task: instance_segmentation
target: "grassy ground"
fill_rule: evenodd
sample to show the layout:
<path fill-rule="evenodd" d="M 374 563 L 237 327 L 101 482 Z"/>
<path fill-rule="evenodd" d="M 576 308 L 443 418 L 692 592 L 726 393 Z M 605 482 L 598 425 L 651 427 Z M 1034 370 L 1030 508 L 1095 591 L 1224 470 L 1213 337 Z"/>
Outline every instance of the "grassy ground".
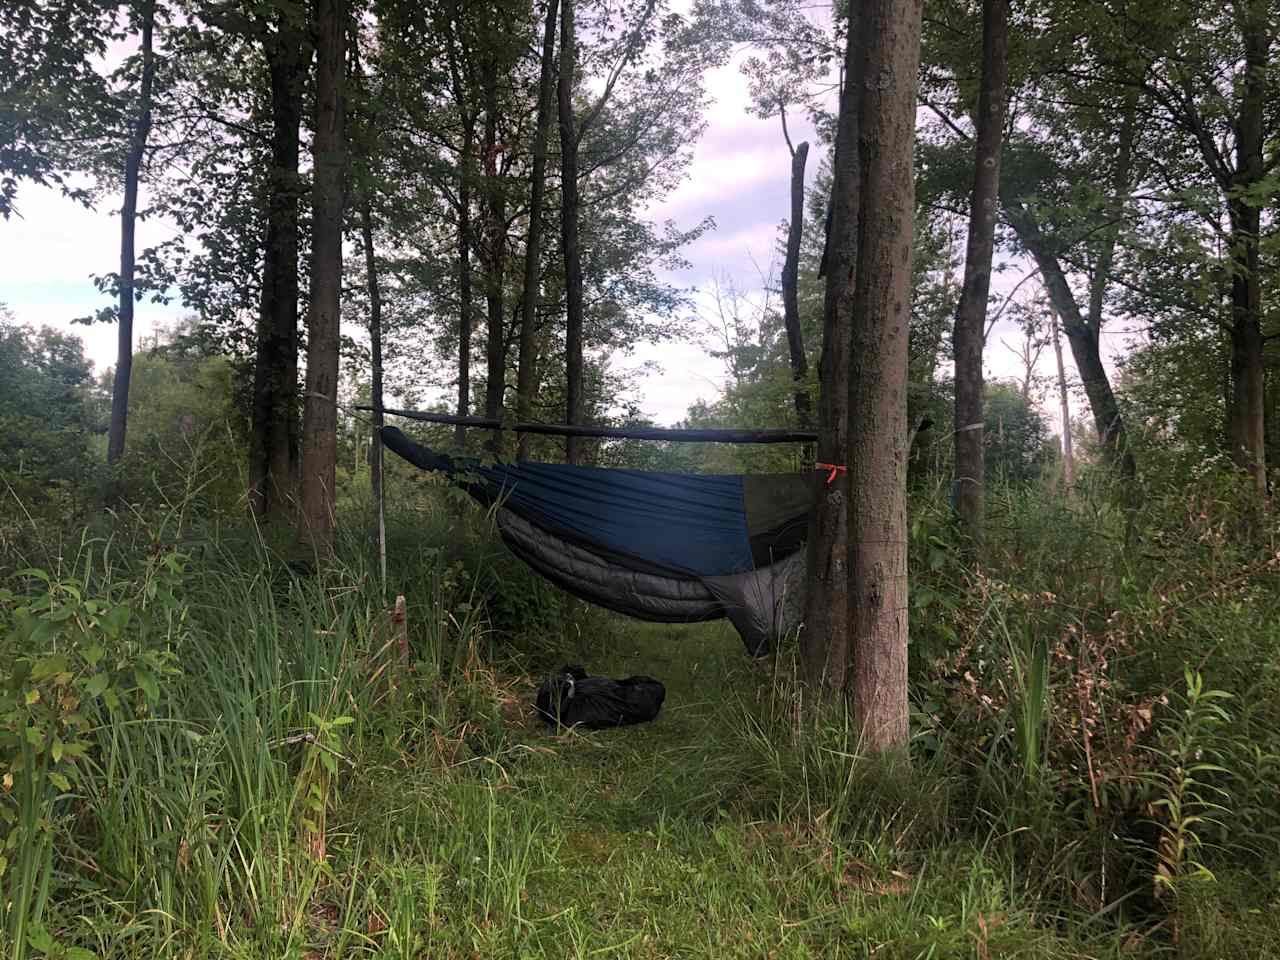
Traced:
<path fill-rule="evenodd" d="M 0 751 L 9 772 L 0 789 L 0 954 L 19 960 L 194 958 L 751 958 L 1273 957 L 1280 942 L 1280 874 L 1269 876 L 1280 753 L 1270 735 L 1275 640 L 1270 559 L 1248 580 L 1224 559 L 1219 586 L 1171 609 L 1164 588 L 1107 587 L 1105 610 L 1134 591 L 1125 615 L 1098 618 L 1076 597 L 1070 626 L 1125 639 L 1128 622 L 1161 625 L 1151 649 L 1181 664 L 1214 650 L 1214 683 L 1240 690 L 1233 700 L 1169 701 L 1158 736 L 1137 737 L 1153 722 L 1150 697 L 1135 694 L 1111 716 L 1142 720 L 1105 741 L 1122 754 L 1083 773 L 1066 741 L 1082 712 L 1074 682 L 1097 675 L 1062 661 L 1056 696 L 1044 695 L 1058 738 L 1038 781 L 1006 735 L 1029 701 L 1006 683 L 978 687 L 921 721 L 911 770 L 855 760 L 840 715 L 798 708 L 784 665 L 750 661 L 728 625 L 650 626 L 568 605 L 512 562 L 486 532 L 418 527 L 398 545 L 389 592 L 409 594 L 414 672 L 401 668 L 384 598 L 353 547 L 351 566 L 282 560 L 246 539 L 191 539 L 171 553 L 153 536 L 131 551 L 97 540 L 9 578 L 22 592 L 0 596 Z M 913 645 L 972 645 L 965 669 L 1007 665 L 1014 622 L 1047 636 L 1076 636 L 1047 617 L 1063 604 L 985 578 L 949 580 L 933 539 L 913 618 Z M 668 685 L 665 708 L 653 724 L 594 733 L 547 730 L 530 708 L 539 672 L 574 661 L 598 675 L 652 674 Z M 947 697 L 949 680 L 938 671 L 918 679 L 917 702 Z M 1164 895 L 1153 894 L 1153 875 L 1166 861 L 1174 875 Z M 1219 701 L 1235 713 L 1230 741 L 1220 737 Z M 1125 756 L 1148 760 L 1143 772 L 1123 775 Z M 1144 657 L 1163 684 L 1178 674 Z M 1216 757 L 1232 771 L 1195 770 Z M 1041 550 L 1069 569 L 1070 553 Z M 1025 544 L 1044 540 L 1030 519 Z M 974 700 L 988 689 L 1006 702 Z M 1034 582 L 1058 583 L 1038 568 Z"/>
<path fill-rule="evenodd" d="M 806 786 L 795 783 L 792 797 L 772 796 L 758 770 L 743 769 L 746 716 L 768 676 L 744 657 L 737 636 L 723 626 L 648 627 L 617 620 L 586 661 L 590 672 L 655 674 L 667 684 L 668 700 L 657 723 L 617 731 L 555 735 L 538 724 L 526 707 L 531 686 L 507 687 L 525 700 L 507 706 L 508 730 L 495 750 L 463 748 L 449 769 L 409 762 L 364 771 L 331 820 L 341 840 L 337 859 L 345 879 L 331 886 L 348 900 L 318 911 L 305 950 L 315 955 L 341 955 L 360 946 L 387 957 L 866 957 L 891 958 L 1100 956 L 1120 942 L 1114 934 L 1088 943 L 1054 920 L 1021 908 L 1016 883 L 979 847 L 962 841 L 922 850 L 902 849 L 890 824 L 878 834 L 836 841 L 823 828 L 821 809 L 798 821 L 787 814 Z"/>

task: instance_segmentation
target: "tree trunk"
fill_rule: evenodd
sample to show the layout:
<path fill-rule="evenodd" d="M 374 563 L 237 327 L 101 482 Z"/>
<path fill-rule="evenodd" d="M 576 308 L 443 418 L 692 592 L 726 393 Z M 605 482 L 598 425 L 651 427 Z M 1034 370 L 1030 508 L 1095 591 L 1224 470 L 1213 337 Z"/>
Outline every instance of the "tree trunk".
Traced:
<path fill-rule="evenodd" d="M 861 3 L 850 6 L 842 93 L 838 118 L 826 241 L 821 272 L 825 277 L 822 350 L 819 365 L 820 383 L 815 472 L 815 506 L 810 519 L 807 540 L 806 608 L 800 647 L 805 680 L 815 692 L 843 690 L 849 673 L 849 628 L 848 509 L 850 493 L 848 433 L 848 413 L 851 315 L 858 282 L 857 274 L 863 189 L 861 153 L 863 139 L 860 89 L 866 52 L 861 41 L 865 14 Z"/>
<path fill-rule="evenodd" d="M 533 394 L 535 387 L 537 358 L 536 341 L 536 312 L 539 299 L 543 203 L 551 110 L 551 90 L 554 71 L 554 51 L 556 24 L 559 6 L 558 0 L 548 0 L 544 31 L 536 126 L 534 143 L 529 218 L 519 333 L 519 347 L 517 381 L 517 420 L 524 423 L 531 419 Z M 527 458 L 529 445 L 528 435 L 520 434 L 517 458 Z"/>
<path fill-rule="evenodd" d="M 561 46 L 558 83 L 558 104 L 561 163 L 562 202 L 561 209 L 562 244 L 566 290 L 566 422 L 574 426 L 583 422 L 583 383 L 584 361 L 583 330 L 583 282 L 579 246 L 578 136 L 573 105 L 573 89 L 576 71 L 575 0 L 563 0 L 561 8 Z M 566 437 L 566 461 L 572 464 L 580 460 L 579 437 Z"/>
<path fill-rule="evenodd" d="M 1075 469 L 1070 416 L 1069 397 L 1056 311 L 1050 307 L 1051 328 L 1057 368 L 1062 428 L 1062 449 L 1064 465 L 1064 480 L 1068 497 L 1073 494 Z"/>
<path fill-rule="evenodd" d="M 126 435 L 132 362 L 133 327 L 135 296 L 135 238 L 140 171 L 151 125 L 152 93 L 155 70 L 153 44 L 155 16 L 155 0 L 143 0 L 141 8 L 141 39 L 142 69 L 137 116 L 132 127 L 124 174 L 124 201 L 121 212 L 121 230 L 117 364 L 114 373 L 107 459 L 109 463 L 116 463 L 124 453 Z"/>
<path fill-rule="evenodd" d="M 298 427 L 296 411 L 298 322 L 299 230 L 298 206 L 302 191 L 298 173 L 304 84 L 311 54 L 302 29 L 285 15 L 277 17 L 274 34 L 263 25 L 262 33 L 270 80 L 272 124 L 272 163 L 267 204 L 267 222 L 262 279 L 262 300 L 258 323 L 254 376 L 254 393 L 250 446 L 250 501 L 259 518 L 279 515 L 290 509 L 294 497 L 298 446 Z"/>
<path fill-rule="evenodd" d="M 972 544 L 980 544 L 983 538 L 985 475 L 983 421 L 983 353 L 996 223 L 999 206 L 999 177 L 1004 127 L 1008 65 L 1008 28 L 1009 0 L 984 0 L 982 84 L 978 102 L 975 168 L 963 285 L 954 327 L 955 381 L 955 504 L 958 516 Z"/>
<path fill-rule="evenodd" d="M 459 328 L 458 387 L 458 416 L 470 415 L 470 377 L 471 343 L 473 328 L 473 291 L 471 257 L 471 222 L 470 167 L 474 145 L 474 119 L 464 116 L 463 146 L 460 154 L 458 199 Z M 455 445 L 461 449 L 465 443 L 465 427 L 459 424 L 455 430 Z"/>
<path fill-rule="evenodd" d="M 366 195 L 361 198 L 361 223 L 370 311 L 369 324 L 371 347 L 371 403 L 373 408 L 370 456 L 371 486 L 375 503 L 375 532 L 379 563 L 380 585 L 385 589 L 386 579 L 386 549 L 383 466 L 384 462 L 381 430 L 384 424 L 382 325 L 382 306 L 373 236 L 370 198 Z"/>
<path fill-rule="evenodd" d="M 808 427 L 811 417 L 811 401 L 807 387 L 808 365 L 803 343 L 798 302 L 798 278 L 799 260 L 804 228 L 804 179 L 809 144 L 801 141 L 793 151 L 791 173 L 791 213 L 789 222 L 786 252 L 781 279 L 785 322 L 793 383 L 795 384 L 794 401 L 798 425 Z"/>
<path fill-rule="evenodd" d="M 1005 201 L 1004 206 L 1006 215 L 1022 243 L 1032 255 L 1040 271 L 1050 300 L 1061 321 L 1091 409 L 1104 454 L 1123 479 L 1132 479 L 1136 474 L 1136 466 L 1128 445 L 1122 416 L 1100 355 L 1099 331 L 1091 327 L 1082 316 L 1077 302 L 1058 259 L 1031 212 L 1018 201 Z"/>
<path fill-rule="evenodd" d="M 906 498 L 908 349 L 914 209 L 913 155 L 922 10 L 922 0 L 871 0 L 857 42 L 867 45 L 863 75 L 850 85 L 862 91 L 862 203 L 856 296 L 851 330 L 852 360 L 849 374 L 848 435 L 851 500 L 849 514 L 850 628 L 853 639 L 851 699 L 862 749 L 875 753 L 905 748 L 909 734 L 907 677 L 908 603 Z"/>
<path fill-rule="evenodd" d="M 346 0 L 316 0 L 317 57 L 313 153 L 314 183 L 312 194 L 312 258 L 302 456 L 302 512 L 300 534 L 303 541 L 326 553 L 332 551 L 335 495 L 337 439 L 337 393 L 339 366 L 345 149 L 344 95 L 345 75 L 345 44 L 348 19 Z"/>
<path fill-rule="evenodd" d="M 1260 206 L 1253 196 L 1266 174 L 1263 152 L 1267 73 L 1270 40 L 1266 4 L 1258 0 L 1237 3 L 1237 19 L 1244 44 L 1246 66 L 1241 101 L 1235 127 L 1236 167 L 1231 185 L 1229 204 L 1231 231 L 1232 289 L 1232 412 L 1230 417 L 1232 454 L 1237 464 L 1251 475 L 1260 501 L 1266 498 L 1265 413 L 1261 286 L 1260 281 Z"/>
<path fill-rule="evenodd" d="M 505 384 L 505 318 L 504 314 L 505 204 L 501 174 L 500 154 L 505 149 L 498 139 L 498 63 L 495 54 L 491 52 L 485 56 L 482 79 L 485 102 L 484 139 L 484 164 L 486 203 L 486 240 L 483 247 L 487 312 L 485 417 L 499 420 L 502 414 Z M 499 448 L 501 434 L 494 433 L 489 442 L 490 448 L 496 452 Z"/>

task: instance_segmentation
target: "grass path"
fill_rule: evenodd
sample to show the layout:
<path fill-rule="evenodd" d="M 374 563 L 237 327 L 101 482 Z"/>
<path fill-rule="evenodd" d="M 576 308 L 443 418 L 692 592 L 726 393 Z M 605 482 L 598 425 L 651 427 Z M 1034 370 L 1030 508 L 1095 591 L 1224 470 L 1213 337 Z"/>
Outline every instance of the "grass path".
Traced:
<path fill-rule="evenodd" d="M 348 917 L 346 934 L 323 945 L 333 956 L 362 946 L 383 957 L 899 958 L 1091 956 L 1017 910 L 1007 879 L 968 843 L 932 849 L 926 856 L 871 839 L 833 843 L 818 811 L 807 826 L 790 818 L 768 791 L 769 772 L 758 768 L 739 731 L 761 668 L 748 662 L 734 633 L 721 625 L 648 628 L 617 620 L 617 633 L 584 662 L 589 672 L 612 675 L 649 673 L 667 684 L 667 701 L 656 723 L 620 730 L 556 736 L 525 714 L 446 771 L 434 764 L 394 765 L 374 771 L 337 811 L 348 832 L 336 865 L 348 877 L 346 903 L 332 906 Z"/>

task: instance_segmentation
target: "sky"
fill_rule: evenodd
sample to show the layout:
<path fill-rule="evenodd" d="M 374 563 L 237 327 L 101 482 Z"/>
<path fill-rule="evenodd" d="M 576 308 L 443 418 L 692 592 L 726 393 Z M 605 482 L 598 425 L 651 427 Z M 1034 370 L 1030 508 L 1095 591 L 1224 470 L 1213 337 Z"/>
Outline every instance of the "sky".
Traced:
<path fill-rule="evenodd" d="M 716 283 L 759 297 L 762 271 L 776 275 L 780 267 L 775 261 L 779 223 L 789 214 L 790 157 L 777 119 L 764 120 L 748 115 L 747 81 L 734 62 L 708 72 L 705 79 L 713 104 L 685 182 L 649 213 L 656 220 L 671 219 L 686 228 L 710 215 L 718 225 L 683 252 L 692 268 L 665 277 L 684 289 L 694 289 L 700 317 L 712 317 L 711 291 Z M 114 363 L 117 331 L 114 324 L 73 325 L 71 320 L 92 314 L 110 302 L 95 287 L 91 276 L 118 268 L 118 198 L 106 198 L 91 211 L 49 189 L 25 185 L 19 190 L 14 217 L 0 224 L 0 302 L 8 306 L 19 322 L 68 330 L 84 339 L 87 353 L 100 372 Z M 643 411 L 658 423 L 671 424 L 682 418 L 695 399 L 715 399 L 726 375 L 723 364 L 698 343 L 640 345 L 632 356 L 615 361 L 618 367 L 633 369 L 646 362 L 659 367 L 643 382 L 640 399 Z M 986 355 L 987 377 L 1012 377 L 1018 370 L 1018 360 L 1000 341 L 1017 342 L 1014 327 L 1002 321 L 993 332 Z M 136 310 L 134 341 L 176 321 L 184 312 L 180 302 L 160 305 L 144 302 Z M 144 220 L 138 226 L 138 250 L 170 238 L 176 228 L 160 220 Z M 1009 289 L 1030 267 L 1016 263 L 994 279 L 993 290 Z M 816 139 L 802 117 L 790 116 L 792 141 Z M 823 154 L 815 142 L 807 165 L 810 180 L 819 168 Z M 1115 332 L 1107 335 L 1107 353 L 1114 357 L 1123 338 Z M 1044 374 L 1051 373 L 1052 351 L 1046 351 L 1039 363 Z"/>

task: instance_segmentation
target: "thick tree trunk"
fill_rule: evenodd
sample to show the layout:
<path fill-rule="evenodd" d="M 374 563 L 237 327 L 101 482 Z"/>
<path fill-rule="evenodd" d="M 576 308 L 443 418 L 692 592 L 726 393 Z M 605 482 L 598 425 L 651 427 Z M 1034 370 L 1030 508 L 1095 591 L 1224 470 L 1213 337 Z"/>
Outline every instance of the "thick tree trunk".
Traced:
<path fill-rule="evenodd" d="M 459 416 L 468 416 L 470 412 L 470 375 L 471 345 L 474 321 L 473 312 L 473 284 L 471 258 L 472 239 L 471 228 L 470 168 L 474 146 L 473 118 L 464 117 L 464 137 L 459 166 L 458 205 L 459 332 L 458 379 L 457 411 Z M 455 443 L 460 449 L 465 443 L 465 427 L 459 424 L 455 430 Z"/>
<path fill-rule="evenodd" d="M 315 24 L 317 40 L 315 128 L 313 147 L 314 183 L 312 194 L 312 257 L 306 387 L 303 430 L 301 538 L 320 551 L 332 551 L 335 496 L 337 438 L 337 392 L 339 365 L 345 150 L 344 94 L 345 78 L 345 44 L 348 19 L 346 0 L 316 0 Z"/>
<path fill-rule="evenodd" d="M 1005 201 L 1004 206 L 1006 215 L 1022 243 L 1032 255 L 1038 266 L 1051 302 L 1060 319 L 1089 402 L 1104 454 L 1124 479 L 1132 479 L 1136 474 L 1136 467 L 1128 445 L 1123 419 L 1100 355 L 1099 331 L 1086 322 L 1055 253 L 1030 211 L 1018 201 Z"/>
<path fill-rule="evenodd" d="M 1069 498 L 1074 488 L 1075 467 L 1071 426 L 1068 389 L 1056 310 L 1050 309 L 1051 328 L 1057 368 L 1062 430 L 1062 449 L 1064 465 L 1064 480 Z"/>
<path fill-rule="evenodd" d="M 848 506 L 850 497 L 848 419 L 851 316 L 858 283 L 859 228 L 864 190 L 861 157 L 863 137 L 861 83 L 866 52 L 861 41 L 864 13 L 861 3 L 850 6 L 843 88 L 838 118 L 827 235 L 821 272 L 825 277 L 822 350 L 819 365 L 820 383 L 815 473 L 815 505 L 808 528 L 806 602 L 804 625 L 799 642 L 806 681 L 814 691 L 843 690 L 848 678 L 850 649 L 849 632 Z"/>
<path fill-rule="evenodd" d="M 862 78 L 850 85 L 862 90 L 862 201 L 856 296 L 851 334 L 852 360 L 849 375 L 848 434 L 851 499 L 849 514 L 850 629 L 853 640 L 851 699 L 862 749 L 876 753 L 905 748 L 909 734 L 907 677 L 908 605 L 906 497 L 908 349 L 914 209 L 913 155 L 922 9 L 922 0 L 870 0 L 858 41 L 867 47 Z"/>
<path fill-rule="evenodd" d="M 375 504 L 375 533 L 379 562 L 380 584 L 385 587 L 386 579 L 386 547 L 383 467 L 384 463 L 381 430 L 384 424 L 383 403 L 382 305 L 373 235 L 371 204 L 367 195 L 361 198 L 361 226 L 365 260 L 367 289 L 370 310 L 369 323 L 371 354 L 371 404 L 373 408 L 370 454 L 371 486 Z"/>
<path fill-rule="evenodd" d="M 807 385 L 808 365 L 803 343 L 798 302 L 798 271 L 804 224 L 804 186 L 805 170 L 809 146 L 807 142 L 802 142 L 796 146 L 792 155 L 791 178 L 791 213 L 789 222 L 786 252 L 781 279 L 785 322 L 793 383 L 795 384 L 794 403 L 799 426 L 808 427 L 811 417 L 811 401 Z"/>
<path fill-rule="evenodd" d="M 151 125 L 152 93 L 155 70 L 153 44 L 155 16 L 155 0 L 144 0 L 141 9 L 141 38 L 142 70 L 137 113 L 131 132 L 124 173 L 124 201 L 121 212 L 121 241 L 120 256 L 117 361 L 113 380 L 112 405 L 108 439 L 108 463 L 116 463 L 123 454 L 126 437 L 132 362 L 133 327 L 135 296 L 135 239 L 139 178 Z"/>
<path fill-rule="evenodd" d="M 485 105 L 484 136 L 484 162 L 486 214 L 484 253 L 484 271 L 487 311 L 485 417 L 501 419 L 505 386 L 505 319 L 504 274 L 506 235 L 505 218 L 505 201 L 501 173 L 500 155 L 504 148 L 498 139 L 498 65 L 496 56 L 491 51 L 485 58 L 483 78 Z M 490 448 L 497 452 L 500 442 L 500 434 L 494 433 L 489 442 Z"/>
<path fill-rule="evenodd" d="M 517 379 L 517 421 L 528 422 L 531 418 L 537 364 L 536 314 L 539 298 L 543 204 L 551 111 L 551 92 L 554 73 L 554 45 L 559 4 L 558 0 L 548 0 L 544 32 L 531 181 L 530 206 L 521 309 Z M 528 457 L 528 435 L 522 434 L 519 439 L 517 456 L 521 459 Z"/>
<path fill-rule="evenodd" d="M 254 372 L 254 395 L 249 456 L 251 505 L 259 517 L 277 516 L 290 510 L 295 495 L 298 443 L 296 404 L 297 384 L 299 229 L 298 207 L 302 191 L 298 173 L 304 84 L 311 53 L 300 26 L 280 15 L 274 33 L 262 28 L 270 79 L 272 126 L 272 163 L 267 204 L 267 224 Z"/>
<path fill-rule="evenodd" d="M 583 422 L 584 333 L 583 328 L 583 281 L 579 245 L 578 137 L 573 104 L 573 90 L 576 71 L 575 0 L 563 0 L 561 8 L 561 49 L 559 61 L 558 94 L 559 131 L 561 148 L 561 180 L 562 190 L 561 223 L 566 292 L 566 422 L 573 426 Z M 566 459 L 568 463 L 577 463 L 581 457 L 579 437 L 566 437 Z"/>
<path fill-rule="evenodd" d="M 1245 71 L 1243 89 L 1235 130 L 1236 165 L 1229 200 L 1232 270 L 1232 409 L 1230 420 L 1233 459 L 1252 476 L 1259 501 L 1266 498 L 1265 402 L 1260 263 L 1260 206 L 1252 197 L 1266 174 L 1263 152 L 1267 73 L 1270 40 L 1265 3 L 1258 0 L 1237 3 L 1237 17 L 1245 50 Z"/>
<path fill-rule="evenodd" d="M 996 221 L 999 208 L 999 179 L 1007 96 L 1009 0 L 984 0 L 982 85 L 978 104 L 974 183 L 972 191 L 964 279 L 954 327 L 955 381 L 955 505 L 959 519 L 972 543 L 980 544 L 983 538 L 985 475 L 983 421 L 983 353 Z"/>

